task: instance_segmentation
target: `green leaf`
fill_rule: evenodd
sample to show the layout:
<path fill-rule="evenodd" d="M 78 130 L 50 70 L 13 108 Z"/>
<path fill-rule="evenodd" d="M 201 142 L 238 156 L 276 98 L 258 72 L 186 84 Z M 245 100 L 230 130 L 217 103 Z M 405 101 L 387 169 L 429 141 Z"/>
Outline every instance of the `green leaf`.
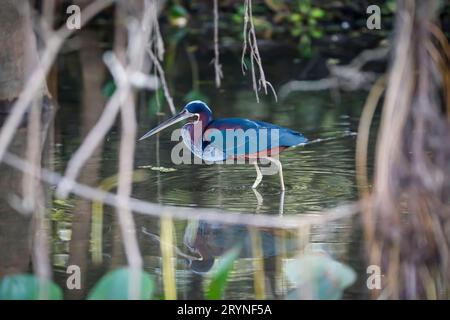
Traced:
<path fill-rule="evenodd" d="M 319 29 L 313 28 L 310 31 L 310 35 L 314 38 L 322 38 L 323 36 L 323 31 Z"/>
<path fill-rule="evenodd" d="M 295 37 L 297 37 L 301 35 L 302 34 L 302 30 L 299 28 L 295 28 L 291 30 L 291 34 Z"/>
<path fill-rule="evenodd" d="M 354 283 L 356 279 L 356 274 L 354 270 L 348 266 L 332 259 L 324 254 L 307 254 L 301 256 L 287 264 L 286 271 L 286 275 L 289 281 L 293 283 L 297 288 L 290 298 L 298 299 L 299 298 L 321 299 L 328 300 L 341 298 L 344 289 L 348 287 Z"/>
<path fill-rule="evenodd" d="M 187 10 L 182 6 L 180 5 L 173 5 L 170 9 L 170 15 L 173 19 L 174 18 L 186 17 L 188 14 Z"/>
<path fill-rule="evenodd" d="M 298 8 L 299 6 L 299 11 L 304 14 L 306 14 L 310 11 L 311 7 L 311 4 L 308 2 L 300 2 Z"/>
<path fill-rule="evenodd" d="M 309 36 L 305 35 L 302 35 L 300 39 L 299 45 L 298 47 L 300 52 L 303 57 L 307 58 L 311 57 L 312 53 L 312 48 L 311 39 Z"/>
<path fill-rule="evenodd" d="M 314 18 L 319 19 L 323 18 L 325 15 L 325 11 L 319 8 L 313 8 L 311 11 L 310 16 Z"/>
<path fill-rule="evenodd" d="M 297 13 L 292 13 L 294 14 L 291 14 L 289 18 L 291 22 L 297 23 L 295 22 L 301 22 L 302 18 L 302 15 L 301 15 Z"/>
<path fill-rule="evenodd" d="M 49 300 L 61 300 L 63 296 L 62 291 L 59 286 L 50 280 L 46 280 L 41 284 L 38 277 L 30 274 L 20 274 L 16 275 L 6 276 L 0 280 L 0 300 L 39 300 L 40 298 L 39 293 L 40 285 L 42 285 L 43 290 L 47 290 L 47 296 L 42 298 Z"/>
<path fill-rule="evenodd" d="M 115 81 L 111 80 L 107 82 L 102 89 L 102 95 L 108 98 L 112 96 L 116 89 Z"/>
<path fill-rule="evenodd" d="M 396 2 L 391 0 L 389 1 L 387 1 L 386 5 L 389 11 L 390 12 L 392 13 L 396 11 Z"/>
<path fill-rule="evenodd" d="M 206 297 L 210 300 L 217 300 L 222 298 L 225 290 L 229 274 L 233 267 L 234 262 L 238 257 L 241 250 L 241 246 L 236 246 L 225 253 L 218 261 L 216 266 L 213 271 L 212 278 L 208 288 Z"/>
<path fill-rule="evenodd" d="M 99 280 L 89 294 L 88 299 L 91 300 L 127 300 L 131 299 L 128 288 L 131 272 L 130 268 L 120 268 L 108 273 Z M 139 300 L 147 300 L 151 298 L 154 288 L 154 283 L 150 275 L 146 272 L 142 271 L 139 276 L 140 280 L 140 291 Z"/>

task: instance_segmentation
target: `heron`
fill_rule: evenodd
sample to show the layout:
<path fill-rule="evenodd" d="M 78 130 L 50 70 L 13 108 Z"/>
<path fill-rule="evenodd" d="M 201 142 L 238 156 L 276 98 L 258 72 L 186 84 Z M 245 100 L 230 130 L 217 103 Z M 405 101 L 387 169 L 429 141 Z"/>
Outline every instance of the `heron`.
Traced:
<path fill-rule="evenodd" d="M 222 163 L 228 160 L 243 160 L 255 166 L 257 177 L 251 188 L 256 189 L 262 181 L 263 174 L 259 165 L 262 161 L 274 164 L 279 175 L 281 191 L 285 189 L 282 165 L 278 158 L 279 154 L 289 148 L 307 144 L 308 140 L 302 133 L 270 123 L 242 118 L 232 118 L 214 119 L 212 111 L 204 101 L 196 100 L 186 104 L 181 112 L 163 122 L 143 135 L 139 140 L 140 141 L 156 134 L 172 125 L 182 121 L 187 121 L 180 130 L 183 142 L 194 155 L 203 160 L 213 163 Z"/>

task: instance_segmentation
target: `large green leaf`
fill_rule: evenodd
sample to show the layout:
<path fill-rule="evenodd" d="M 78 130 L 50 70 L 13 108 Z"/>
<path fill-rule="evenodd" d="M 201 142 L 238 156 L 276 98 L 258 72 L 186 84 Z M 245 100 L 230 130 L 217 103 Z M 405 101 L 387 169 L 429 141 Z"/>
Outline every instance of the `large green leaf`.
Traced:
<path fill-rule="evenodd" d="M 63 296 L 62 291 L 55 283 L 49 280 L 45 280 L 41 284 L 36 276 L 29 274 L 20 274 L 16 275 L 6 276 L 0 280 L 0 300 L 36 300 L 40 299 L 57 300 L 61 300 Z M 43 296 L 39 297 L 40 285 L 42 285 L 41 289 L 43 290 Z"/>
<path fill-rule="evenodd" d="M 233 267 L 234 262 L 238 257 L 241 250 L 241 246 L 238 246 L 231 249 L 224 254 L 219 260 L 213 270 L 212 278 L 208 288 L 206 298 L 212 300 L 217 300 L 222 298 L 225 290 L 229 274 Z"/>
<path fill-rule="evenodd" d="M 332 259 L 324 254 L 307 254 L 301 256 L 294 260 L 289 262 L 286 268 L 286 275 L 289 281 L 296 285 L 297 290 L 288 295 L 288 298 L 299 299 L 297 298 L 332 300 L 341 298 L 343 290 L 353 284 L 356 279 L 356 274 L 354 270 L 348 266 Z"/>
<path fill-rule="evenodd" d="M 89 294 L 88 299 L 91 300 L 127 300 L 131 299 L 128 288 L 131 272 L 130 268 L 120 268 L 108 273 L 99 280 Z M 147 300 L 151 298 L 153 292 L 154 286 L 153 280 L 149 274 L 142 271 L 139 276 L 140 288 L 139 300 Z"/>

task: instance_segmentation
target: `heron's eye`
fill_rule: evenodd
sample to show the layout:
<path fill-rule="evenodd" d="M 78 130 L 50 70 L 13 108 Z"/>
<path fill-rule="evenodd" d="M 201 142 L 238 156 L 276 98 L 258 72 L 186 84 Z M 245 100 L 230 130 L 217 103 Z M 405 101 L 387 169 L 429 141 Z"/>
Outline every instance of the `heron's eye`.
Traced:
<path fill-rule="evenodd" d="M 197 113 L 193 114 L 195 115 L 194 122 L 194 124 L 198 123 L 200 120 L 200 115 Z"/>

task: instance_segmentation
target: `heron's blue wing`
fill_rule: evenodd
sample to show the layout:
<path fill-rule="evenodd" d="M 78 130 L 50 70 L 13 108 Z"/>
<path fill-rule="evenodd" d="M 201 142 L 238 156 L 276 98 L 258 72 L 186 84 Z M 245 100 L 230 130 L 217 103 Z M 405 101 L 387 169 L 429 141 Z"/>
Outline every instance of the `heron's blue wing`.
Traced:
<path fill-rule="evenodd" d="M 212 150 L 221 152 L 224 158 L 258 154 L 280 147 L 289 147 L 303 143 L 308 140 L 301 134 L 292 130 L 261 121 L 252 121 L 247 119 L 235 118 L 221 119 L 212 121 L 205 130 L 204 137 L 204 150 L 210 152 Z"/>

